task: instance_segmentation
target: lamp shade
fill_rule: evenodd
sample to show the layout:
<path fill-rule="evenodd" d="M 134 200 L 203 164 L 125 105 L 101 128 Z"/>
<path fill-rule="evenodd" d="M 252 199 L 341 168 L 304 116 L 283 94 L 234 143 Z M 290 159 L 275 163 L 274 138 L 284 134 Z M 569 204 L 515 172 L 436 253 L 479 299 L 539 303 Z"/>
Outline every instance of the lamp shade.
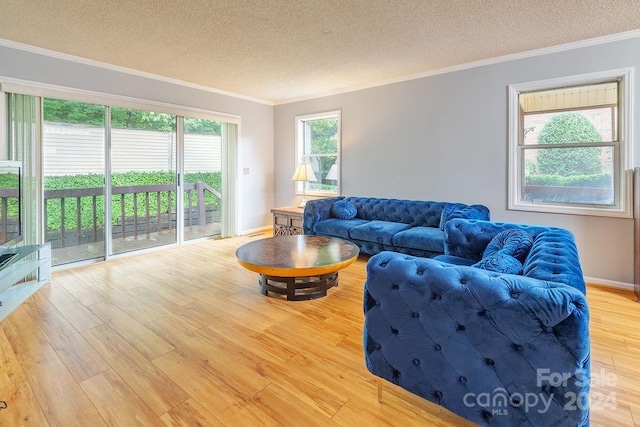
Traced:
<path fill-rule="evenodd" d="M 310 164 L 308 163 L 299 164 L 296 170 L 291 179 L 293 181 L 317 181 L 317 179 Z"/>

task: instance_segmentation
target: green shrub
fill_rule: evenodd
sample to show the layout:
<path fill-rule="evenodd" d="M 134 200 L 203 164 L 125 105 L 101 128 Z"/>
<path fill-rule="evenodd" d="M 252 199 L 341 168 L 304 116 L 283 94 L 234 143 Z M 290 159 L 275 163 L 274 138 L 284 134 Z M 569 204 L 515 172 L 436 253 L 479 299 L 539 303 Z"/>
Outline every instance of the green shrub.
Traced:
<path fill-rule="evenodd" d="M 601 163 L 600 159 L 601 149 L 597 147 L 581 147 L 577 148 L 556 148 L 540 150 L 537 157 L 538 173 L 545 175 L 559 175 L 563 176 L 576 175 L 586 175 L 599 174 L 601 170 Z M 538 144 L 564 144 L 586 142 L 601 142 L 601 136 L 595 127 L 588 118 L 577 112 L 567 112 L 554 115 L 545 125 L 538 136 Z"/>
<path fill-rule="evenodd" d="M 112 187 L 150 185 L 170 184 L 175 182 L 175 174 L 170 172 L 126 172 L 112 174 Z M 104 183 L 104 176 L 100 174 L 86 174 L 84 175 L 55 176 L 45 177 L 44 182 L 45 190 L 50 190 L 88 188 L 102 190 Z M 49 199 L 46 206 L 46 214 L 47 230 L 57 230 L 61 228 L 62 206 L 60 199 Z M 137 213 L 139 217 L 146 216 L 147 205 L 145 194 L 139 194 L 134 204 L 134 194 L 124 194 L 124 217 L 134 217 L 134 206 L 137 206 Z M 203 181 L 221 193 L 221 172 L 212 172 L 210 173 L 186 173 L 185 182 L 192 182 Z M 64 224 L 66 229 L 76 228 L 78 223 L 78 198 L 65 198 L 64 207 Z M 80 220 L 82 228 L 93 227 L 93 196 L 80 197 Z M 160 214 L 167 213 L 169 205 L 169 196 L 171 199 L 171 211 L 175 213 L 176 199 L 176 191 L 161 191 L 160 196 Z M 123 199 L 121 195 L 112 195 L 112 224 L 116 225 L 121 221 L 122 215 Z M 95 215 L 98 228 L 104 226 L 105 218 L 105 206 L 104 195 L 98 195 L 95 200 Z M 220 200 L 209 192 L 205 192 L 205 205 L 210 209 L 220 209 Z M 149 214 L 153 216 L 158 215 L 157 192 L 149 194 Z M 188 201 L 185 194 L 184 206 L 188 208 Z"/>
<path fill-rule="evenodd" d="M 612 188 L 613 179 L 611 173 L 602 173 L 600 174 L 564 176 L 558 175 L 545 175 L 539 174 L 535 175 L 531 174 L 526 176 L 525 185 L 550 186 L 573 187 L 608 188 Z"/>

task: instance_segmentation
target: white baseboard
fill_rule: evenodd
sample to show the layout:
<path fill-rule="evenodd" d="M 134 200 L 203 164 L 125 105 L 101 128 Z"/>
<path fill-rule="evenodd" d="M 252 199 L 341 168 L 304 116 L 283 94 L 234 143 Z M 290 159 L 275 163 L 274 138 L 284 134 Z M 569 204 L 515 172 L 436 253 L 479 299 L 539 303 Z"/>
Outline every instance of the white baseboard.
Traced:
<path fill-rule="evenodd" d="M 261 227 L 252 229 L 244 230 L 239 233 L 240 236 L 244 236 L 257 233 L 261 233 L 263 232 L 272 230 L 272 226 L 263 226 L 265 227 Z"/>
<path fill-rule="evenodd" d="M 585 282 L 614 288 L 621 289 L 633 292 L 634 290 L 634 284 L 632 283 L 621 282 L 604 279 L 598 278 L 588 277 L 584 277 Z"/>

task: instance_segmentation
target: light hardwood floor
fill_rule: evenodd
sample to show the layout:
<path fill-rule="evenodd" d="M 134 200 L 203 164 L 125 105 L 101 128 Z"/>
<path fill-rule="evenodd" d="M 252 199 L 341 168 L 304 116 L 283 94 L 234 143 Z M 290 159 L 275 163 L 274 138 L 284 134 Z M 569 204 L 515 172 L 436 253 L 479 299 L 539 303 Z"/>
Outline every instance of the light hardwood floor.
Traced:
<path fill-rule="evenodd" d="M 248 426 L 278 425 L 301 426 L 462 426 L 471 424 L 449 412 L 392 385 L 384 385 L 384 404 L 377 403 L 376 379 L 365 369 L 362 348 L 362 293 L 366 261 L 364 257 L 340 273 L 340 287 L 331 289 L 325 298 L 311 301 L 291 302 L 264 296 L 257 291 L 257 275 L 243 269 L 235 260 L 235 249 L 244 243 L 267 235 L 209 241 L 54 273 L 53 280 L 0 324 L 0 400 L 8 404 L 0 413 L 0 426 L 91 426 L 113 425 Z M 588 291 L 591 314 L 593 390 L 592 426 L 640 426 L 640 307 L 631 293 L 590 285 Z"/>

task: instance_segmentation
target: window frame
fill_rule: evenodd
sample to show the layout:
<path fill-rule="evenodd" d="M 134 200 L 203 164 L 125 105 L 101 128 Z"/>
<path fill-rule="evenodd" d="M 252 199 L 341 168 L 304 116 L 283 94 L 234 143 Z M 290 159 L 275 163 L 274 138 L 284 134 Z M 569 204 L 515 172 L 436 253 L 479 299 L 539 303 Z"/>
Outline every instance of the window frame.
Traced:
<path fill-rule="evenodd" d="M 634 67 L 620 69 L 516 84 L 508 85 L 508 110 L 509 114 L 508 133 L 509 160 L 508 171 L 508 210 L 514 210 L 550 213 L 632 218 L 633 201 L 632 197 L 633 121 L 633 97 Z M 527 201 L 523 200 L 524 177 L 525 169 L 523 141 L 519 137 L 522 132 L 522 125 L 519 98 L 520 93 L 545 90 L 560 89 L 564 87 L 594 84 L 613 80 L 617 80 L 619 85 L 618 112 L 618 142 L 613 146 L 614 192 L 614 204 L 610 206 L 606 205 L 580 205 L 576 204 Z"/>
<path fill-rule="evenodd" d="M 341 130 L 341 110 L 332 110 L 323 112 L 297 116 L 295 118 L 295 162 L 293 170 L 296 170 L 299 164 L 303 162 L 304 158 L 308 156 L 304 151 L 305 142 L 304 133 L 305 122 L 310 121 L 336 118 L 337 122 L 337 153 L 335 153 L 336 159 L 337 174 L 336 191 L 322 191 L 309 189 L 309 182 L 295 182 L 295 195 L 303 195 L 303 185 L 306 187 L 304 192 L 307 195 L 319 197 L 333 197 L 341 194 L 341 167 L 342 163 L 341 158 L 341 147 L 342 143 Z M 333 153 L 324 155 L 335 155 Z"/>

